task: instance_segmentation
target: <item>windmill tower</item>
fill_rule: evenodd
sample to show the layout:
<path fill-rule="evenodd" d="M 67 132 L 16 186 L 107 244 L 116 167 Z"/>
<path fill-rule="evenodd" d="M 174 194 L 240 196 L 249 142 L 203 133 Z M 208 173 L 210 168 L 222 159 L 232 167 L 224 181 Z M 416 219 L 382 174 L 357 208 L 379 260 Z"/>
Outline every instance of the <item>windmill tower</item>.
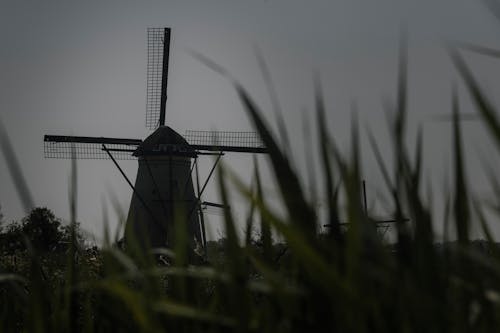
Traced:
<path fill-rule="evenodd" d="M 133 191 L 126 224 L 126 235 L 133 234 L 140 244 L 155 247 L 167 247 L 172 245 L 174 220 L 184 221 L 193 247 L 197 244 L 206 245 L 205 230 L 201 196 L 220 158 L 227 152 L 252 153 L 266 153 L 266 149 L 255 132 L 215 131 L 186 131 L 184 137 L 165 124 L 171 28 L 149 28 L 148 33 L 147 97 L 146 110 L 146 127 L 155 131 L 143 140 L 118 138 L 48 135 L 44 135 L 44 154 L 46 158 L 56 158 L 111 159 L 130 186 Z M 198 158 L 204 155 L 216 155 L 217 159 L 202 187 L 198 175 Z M 116 161 L 121 159 L 137 159 L 139 165 L 134 186 Z M 193 170 L 196 170 L 196 193 L 193 180 Z"/>

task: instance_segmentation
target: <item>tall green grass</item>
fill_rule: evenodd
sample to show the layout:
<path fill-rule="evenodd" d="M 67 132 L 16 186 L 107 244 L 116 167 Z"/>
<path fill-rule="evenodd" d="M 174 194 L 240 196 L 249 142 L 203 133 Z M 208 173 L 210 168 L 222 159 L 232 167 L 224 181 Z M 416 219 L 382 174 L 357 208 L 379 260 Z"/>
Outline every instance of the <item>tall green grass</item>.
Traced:
<path fill-rule="evenodd" d="M 402 41 L 399 67 L 398 88 L 389 126 L 392 137 L 394 166 L 385 165 L 375 137 L 370 133 L 373 150 L 391 197 L 396 234 L 395 244 L 384 243 L 370 217 L 365 213 L 361 197 L 359 130 L 354 117 L 350 154 L 342 154 L 326 127 L 326 108 L 320 84 L 316 84 L 315 105 L 318 130 L 317 144 L 321 161 L 322 196 L 327 197 L 329 229 L 323 233 L 314 204 L 307 197 L 300 177 L 293 167 L 288 153 L 286 129 L 280 124 L 281 144 L 265 119 L 262 111 L 241 85 L 233 81 L 235 89 L 246 111 L 269 151 L 269 160 L 285 212 L 284 216 L 273 211 L 262 188 L 258 166 L 255 162 L 255 185 L 248 189 L 233 173 L 221 168 L 218 185 L 223 203 L 229 205 L 228 184 L 234 185 L 247 200 L 249 209 L 244 240 L 237 238 L 237 222 L 228 209 L 224 213 L 225 239 L 209 250 L 208 260 L 195 260 L 188 250 L 186 228 L 176 227 L 173 249 L 151 249 L 131 246 L 124 251 L 108 240 L 99 251 L 89 252 L 76 241 L 77 192 L 76 163 L 73 159 L 69 195 L 71 211 L 72 242 L 66 253 L 66 263 L 55 268 L 47 265 L 44 255 L 30 248 L 22 257 L 28 269 L 0 266 L 0 331 L 59 332 L 218 332 L 223 331 L 254 332 L 445 332 L 494 331 L 500 324 L 500 253 L 490 231 L 483 204 L 469 191 L 460 125 L 460 104 L 456 92 L 452 93 L 453 163 L 453 186 L 445 219 L 454 225 L 456 242 L 442 246 L 436 245 L 433 228 L 438 222 L 422 189 L 422 135 L 419 131 L 416 147 L 411 150 L 404 145 L 407 134 L 407 50 Z M 450 48 L 451 58 L 493 139 L 500 149 L 500 127 L 495 106 L 488 99 L 457 48 Z M 2 146 L 25 206 L 33 203 L 4 130 L 1 130 Z M 481 226 L 487 239 L 487 251 L 482 251 L 469 237 L 472 224 Z M 273 244 L 272 234 L 278 234 L 285 242 L 280 245 Z M 258 239 L 252 236 L 257 226 L 260 231 Z M 492 171 L 492 184 L 498 184 L 498 179 Z M 340 216 L 349 224 L 346 229 L 340 222 Z M 494 186 L 496 196 L 500 197 L 500 186 Z M 345 197 L 345 204 L 340 205 L 339 196 Z M 261 61 L 264 72 L 268 74 L 266 65 Z M 216 66 L 203 59 L 210 66 Z"/>

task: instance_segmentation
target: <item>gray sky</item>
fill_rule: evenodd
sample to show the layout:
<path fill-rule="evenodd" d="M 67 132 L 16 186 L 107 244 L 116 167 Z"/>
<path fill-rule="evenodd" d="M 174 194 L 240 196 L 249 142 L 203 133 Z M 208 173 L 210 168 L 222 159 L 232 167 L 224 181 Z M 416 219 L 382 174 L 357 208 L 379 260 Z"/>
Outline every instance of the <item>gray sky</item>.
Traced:
<path fill-rule="evenodd" d="M 342 147 L 348 143 L 351 101 L 357 101 L 362 126 L 370 125 L 383 146 L 388 143 L 385 116 L 380 104 L 383 97 L 393 97 L 396 85 L 397 45 L 401 25 L 407 25 L 410 38 L 410 110 L 411 132 L 432 115 L 449 112 L 451 83 L 458 80 L 443 47 L 445 40 L 460 40 L 496 47 L 500 33 L 500 25 L 480 2 L 471 0 L 302 1 L 298 0 L 236 1 L 221 0 L 203 1 L 20 1 L 0 0 L 0 116 L 13 142 L 36 204 L 53 209 L 57 216 L 68 219 L 69 161 L 43 159 L 43 134 L 59 134 L 143 138 L 149 133 L 145 126 L 146 28 L 168 26 L 173 29 L 167 111 L 167 123 L 182 134 L 187 129 L 250 130 L 251 126 L 230 83 L 189 55 L 189 50 L 196 50 L 227 68 L 251 93 L 269 119 L 273 117 L 270 100 L 261 76 L 253 48 L 259 46 L 271 69 L 292 139 L 292 150 L 298 169 L 303 171 L 312 167 L 304 156 L 303 119 L 314 123 L 312 74 L 315 70 L 321 74 L 328 110 L 328 126 Z M 112 229 L 117 223 L 108 197 L 113 192 L 126 212 L 131 193 L 111 161 L 79 161 L 79 218 L 85 229 L 98 234 L 102 231 L 102 205 L 108 208 Z M 427 123 L 424 127 L 426 169 L 439 197 L 445 175 L 442 168 L 450 161 L 449 125 Z M 463 125 L 469 154 L 468 167 L 475 190 L 481 195 L 489 194 L 477 156 L 499 163 L 481 124 L 472 123 Z M 0 162 L 0 203 L 8 221 L 24 215 L 3 158 Z M 469 56 L 469 60 L 487 90 L 494 96 L 498 91 L 499 64 L 480 57 Z M 373 197 L 382 181 L 364 136 L 365 177 Z M 249 181 L 252 157 L 227 155 L 226 162 Z M 136 161 L 121 162 L 130 178 L 135 179 Z M 208 217 L 214 220 L 210 232 L 215 238 L 220 231 L 216 217 Z M 461 93 L 464 111 L 472 111 L 467 95 Z M 207 199 L 217 200 L 215 185 L 207 192 Z M 204 171 L 208 172 L 210 161 L 206 160 Z"/>

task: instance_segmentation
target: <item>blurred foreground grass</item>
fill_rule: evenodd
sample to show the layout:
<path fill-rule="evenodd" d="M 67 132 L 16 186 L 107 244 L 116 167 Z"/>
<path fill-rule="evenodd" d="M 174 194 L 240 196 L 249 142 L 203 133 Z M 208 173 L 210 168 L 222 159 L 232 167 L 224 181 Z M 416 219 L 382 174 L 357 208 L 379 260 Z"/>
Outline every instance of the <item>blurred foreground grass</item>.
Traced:
<path fill-rule="evenodd" d="M 317 140 L 322 163 L 322 194 L 328 201 L 328 232 L 322 233 L 313 203 L 307 199 L 299 177 L 292 167 L 284 146 L 280 145 L 253 100 L 238 83 L 233 83 L 245 109 L 269 150 L 269 157 L 286 215 L 283 219 L 270 209 L 260 185 L 258 168 L 255 164 L 255 186 L 247 188 L 233 175 L 221 169 L 218 183 L 223 202 L 228 203 L 227 184 L 231 181 L 248 200 L 249 208 L 245 238 L 242 242 L 237 238 L 236 223 L 229 210 L 224 212 L 226 238 L 209 248 L 208 260 L 194 260 L 187 249 L 187 235 L 178 227 L 174 249 L 146 250 L 132 247 L 122 250 L 109 239 L 101 249 L 85 249 L 79 239 L 76 224 L 76 165 L 73 161 L 70 197 L 72 220 L 67 234 L 68 244 L 59 256 L 43 254 L 28 241 L 25 250 L 14 258 L 3 253 L 0 268 L 0 331 L 57 332 L 218 332 L 223 331 L 252 332 L 305 332 L 326 331 L 349 332 L 443 332 L 493 331 L 500 325 L 500 253 L 489 231 L 483 204 L 475 198 L 467 187 L 457 95 L 452 93 L 453 161 L 453 188 L 447 200 L 445 221 L 455 226 L 457 242 L 447 246 L 436 246 L 433 229 L 436 220 L 422 189 L 422 135 L 418 135 L 416 149 L 405 148 L 407 106 L 406 71 L 406 46 L 401 49 L 397 97 L 390 124 L 394 167 L 384 165 L 376 140 L 372 138 L 372 147 L 391 195 L 396 234 L 395 244 L 387 244 L 380 237 L 372 220 L 365 215 L 360 193 L 360 166 L 357 124 L 353 121 L 351 154 L 341 154 L 325 125 L 325 109 L 321 89 L 317 84 L 315 97 L 318 132 Z M 450 48 L 450 55 L 476 106 L 481 119 L 500 149 L 500 124 L 496 108 L 490 103 L 457 49 Z M 3 130 L 2 149 L 11 166 L 25 205 L 29 208 L 31 199 Z M 469 236 L 472 223 L 481 226 L 487 239 L 485 251 L 471 242 Z M 491 178 L 497 201 L 500 196 L 498 178 L 492 173 Z M 280 235 L 284 243 L 274 244 L 272 233 Z M 260 231 L 258 239 L 252 237 L 256 228 Z M 339 205 L 339 196 L 345 197 L 345 204 Z M 349 225 L 341 226 L 340 218 Z"/>

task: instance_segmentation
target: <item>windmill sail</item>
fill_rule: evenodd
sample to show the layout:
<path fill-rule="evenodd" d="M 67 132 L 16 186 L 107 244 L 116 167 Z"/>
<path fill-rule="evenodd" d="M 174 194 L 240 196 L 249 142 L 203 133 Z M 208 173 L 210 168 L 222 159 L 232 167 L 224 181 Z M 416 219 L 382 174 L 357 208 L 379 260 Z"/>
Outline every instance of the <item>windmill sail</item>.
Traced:
<path fill-rule="evenodd" d="M 57 135 L 44 135 L 44 157 L 49 158 L 70 159 L 73 155 L 73 150 L 77 159 L 107 159 L 110 157 L 102 147 L 103 143 L 112 154 L 114 158 L 122 160 L 135 159 L 132 154 L 137 148 L 141 144 L 142 140 L 138 139 L 109 138 L 103 137 L 62 136 Z"/>
<path fill-rule="evenodd" d="M 185 132 L 184 137 L 193 149 L 200 151 L 213 151 L 230 152 L 253 153 L 267 153 L 267 149 L 257 132 L 225 131 L 197 131 L 189 130 Z"/>
<path fill-rule="evenodd" d="M 148 28 L 147 32 L 148 48 L 147 75 L 147 91 L 146 114 L 146 127 L 153 130 L 160 126 L 165 125 L 165 113 L 167 94 L 168 69 L 170 42 L 170 28 Z"/>

